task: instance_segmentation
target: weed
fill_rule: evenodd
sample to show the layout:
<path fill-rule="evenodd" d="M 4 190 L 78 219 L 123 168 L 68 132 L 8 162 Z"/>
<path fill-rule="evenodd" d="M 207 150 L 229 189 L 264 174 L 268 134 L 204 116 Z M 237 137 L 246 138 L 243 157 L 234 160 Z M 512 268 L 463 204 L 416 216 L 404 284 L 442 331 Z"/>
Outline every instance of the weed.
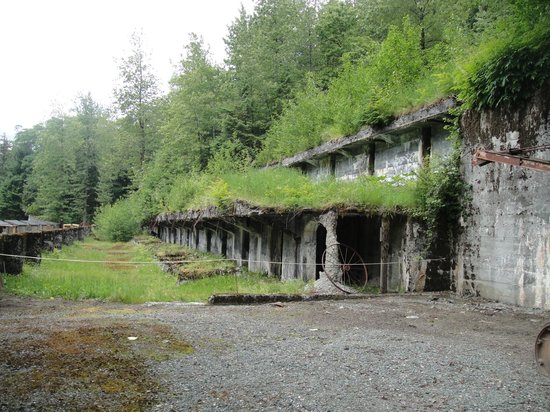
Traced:
<path fill-rule="evenodd" d="M 83 242 L 77 242 L 56 252 L 56 259 L 43 261 L 40 265 L 25 265 L 22 275 L 5 277 L 5 290 L 14 294 L 35 296 L 43 298 L 58 297 L 74 300 L 81 299 L 96 299 L 129 303 L 141 303 L 151 301 L 206 301 L 214 293 L 299 293 L 303 291 L 303 282 L 284 283 L 257 274 L 216 276 L 191 282 L 186 282 L 178 285 L 176 277 L 163 272 L 148 250 L 144 246 L 131 243 L 112 243 L 88 239 Z M 193 267 L 197 270 L 207 270 L 206 262 L 202 263 L 196 262 Z M 99 261 L 99 263 L 64 261 L 70 259 L 88 261 Z M 52 256 L 45 253 L 44 257 L 48 258 Z M 122 250 L 127 254 L 121 257 Z"/>

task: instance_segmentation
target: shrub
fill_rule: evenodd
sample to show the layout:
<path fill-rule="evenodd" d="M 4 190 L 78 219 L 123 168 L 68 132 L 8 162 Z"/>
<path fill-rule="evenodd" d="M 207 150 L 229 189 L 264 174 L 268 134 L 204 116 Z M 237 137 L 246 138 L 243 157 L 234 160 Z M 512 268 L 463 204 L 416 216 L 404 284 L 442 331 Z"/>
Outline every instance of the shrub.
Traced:
<path fill-rule="evenodd" d="M 445 54 L 444 45 L 427 50 L 422 50 L 419 45 L 420 29 L 405 18 L 400 27 L 392 26 L 386 39 L 368 61 L 357 62 L 345 61 L 338 76 L 332 80 L 326 92 L 318 89 L 311 78 L 303 91 L 297 93 L 295 100 L 287 105 L 280 117 L 274 121 L 264 141 L 263 149 L 258 158 L 258 163 L 267 163 L 273 160 L 278 160 L 313 147 L 333 138 L 356 133 L 364 126 L 382 126 L 388 124 L 395 116 L 420 104 L 441 98 L 448 93 L 448 85 L 434 80 L 437 64 Z"/>
<path fill-rule="evenodd" d="M 115 242 L 124 242 L 129 240 L 141 231 L 141 224 L 136 208 L 131 199 L 127 198 L 119 201 L 112 205 L 107 205 L 102 207 L 96 216 L 95 221 L 96 227 L 94 232 L 100 240 L 107 240 Z"/>
<path fill-rule="evenodd" d="M 477 108 L 496 108 L 502 106 L 508 107 L 528 100 L 538 90 L 550 81 L 550 32 L 546 30 L 535 36 L 530 35 L 525 38 L 515 39 L 511 44 L 498 45 L 489 57 L 484 60 L 480 59 L 472 65 L 460 97 L 472 107 Z"/>
<path fill-rule="evenodd" d="M 451 242 L 458 226 L 460 218 L 470 198 L 467 183 L 463 180 L 460 170 L 460 159 L 458 127 L 457 122 L 451 129 L 451 139 L 454 139 L 454 150 L 450 156 L 444 159 L 433 158 L 418 171 L 418 176 L 416 196 L 417 204 L 415 211 L 416 216 L 424 220 L 427 226 L 426 248 L 431 248 L 436 241 Z"/>
<path fill-rule="evenodd" d="M 459 98 L 465 102 L 468 108 L 482 109 L 487 108 L 508 107 L 522 103 L 532 97 L 536 91 L 550 83 L 550 4 L 545 0 L 514 0 L 506 17 L 496 21 L 494 25 L 485 32 L 481 43 L 470 57 L 455 81 L 455 89 L 458 93 Z"/>

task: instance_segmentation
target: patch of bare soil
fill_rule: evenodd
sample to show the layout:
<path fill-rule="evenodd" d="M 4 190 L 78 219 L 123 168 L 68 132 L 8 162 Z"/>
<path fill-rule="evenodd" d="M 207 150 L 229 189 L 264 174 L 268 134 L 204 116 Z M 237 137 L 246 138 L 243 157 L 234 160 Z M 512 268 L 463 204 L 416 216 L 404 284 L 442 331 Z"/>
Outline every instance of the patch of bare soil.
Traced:
<path fill-rule="evenodd" d="M 129 251 L 129 245 L 123 244 L 114 244 L 108 251 L 106 258 L 108 262 L 104 265 L 111 270 L 120 271 L 124 271 L 128 270 L 135 269 L 135 265 L 133 265 L 117 262 L 125 262 L 130 261 L 131 255 Z"/>

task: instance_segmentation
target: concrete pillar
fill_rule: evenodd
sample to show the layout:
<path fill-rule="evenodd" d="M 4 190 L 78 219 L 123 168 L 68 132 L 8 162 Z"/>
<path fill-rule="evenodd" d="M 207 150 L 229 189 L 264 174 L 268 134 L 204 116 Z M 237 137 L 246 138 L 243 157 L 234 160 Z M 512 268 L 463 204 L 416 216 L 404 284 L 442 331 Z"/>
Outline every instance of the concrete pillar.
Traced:
<path fill-rule="evenodd" d="M 282 256 L 282 267 L 281 280 L 290 280 L 296 278 L 296 243 L 294 238 L 290 233 L 283 233 Z"/>
<path fill-rule="evenodd" d="M 320 216 L 319 221 L 325 228 L 327 232 L 326 239 L 325 266 L 325 273 L 336 282 L 342 282 L 342 274 L 340 266 L 339 253 L 337 234 L 337 220 L 338 216 L 336 212 L 330 211 Z"/>

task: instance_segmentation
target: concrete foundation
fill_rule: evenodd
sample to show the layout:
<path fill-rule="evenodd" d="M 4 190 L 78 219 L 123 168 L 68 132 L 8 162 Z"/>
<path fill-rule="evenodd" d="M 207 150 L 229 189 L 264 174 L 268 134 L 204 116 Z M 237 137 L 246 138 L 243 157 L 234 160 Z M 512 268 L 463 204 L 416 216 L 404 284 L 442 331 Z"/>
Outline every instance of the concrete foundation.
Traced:
<path fill-rule="evenodd" d="M 34 257 L 40 257 L 42 252 L 46 250 L 51 251 L 55 248 L 59 249 L 78 240 L 83 240 L 91 231 L 91 226 L 83 226 L 83 227 L 49 230 L 41 232 L 30 232 L 14 234 L 4 234 L 0 235 L 0 254 Z M 25 259 L 16 257 L 4 256 L 0 256 L 0 273 L 17 274 L 21 273 Z M 40 262 L 37 260 L 33 259 L 26 262 Z"/>

